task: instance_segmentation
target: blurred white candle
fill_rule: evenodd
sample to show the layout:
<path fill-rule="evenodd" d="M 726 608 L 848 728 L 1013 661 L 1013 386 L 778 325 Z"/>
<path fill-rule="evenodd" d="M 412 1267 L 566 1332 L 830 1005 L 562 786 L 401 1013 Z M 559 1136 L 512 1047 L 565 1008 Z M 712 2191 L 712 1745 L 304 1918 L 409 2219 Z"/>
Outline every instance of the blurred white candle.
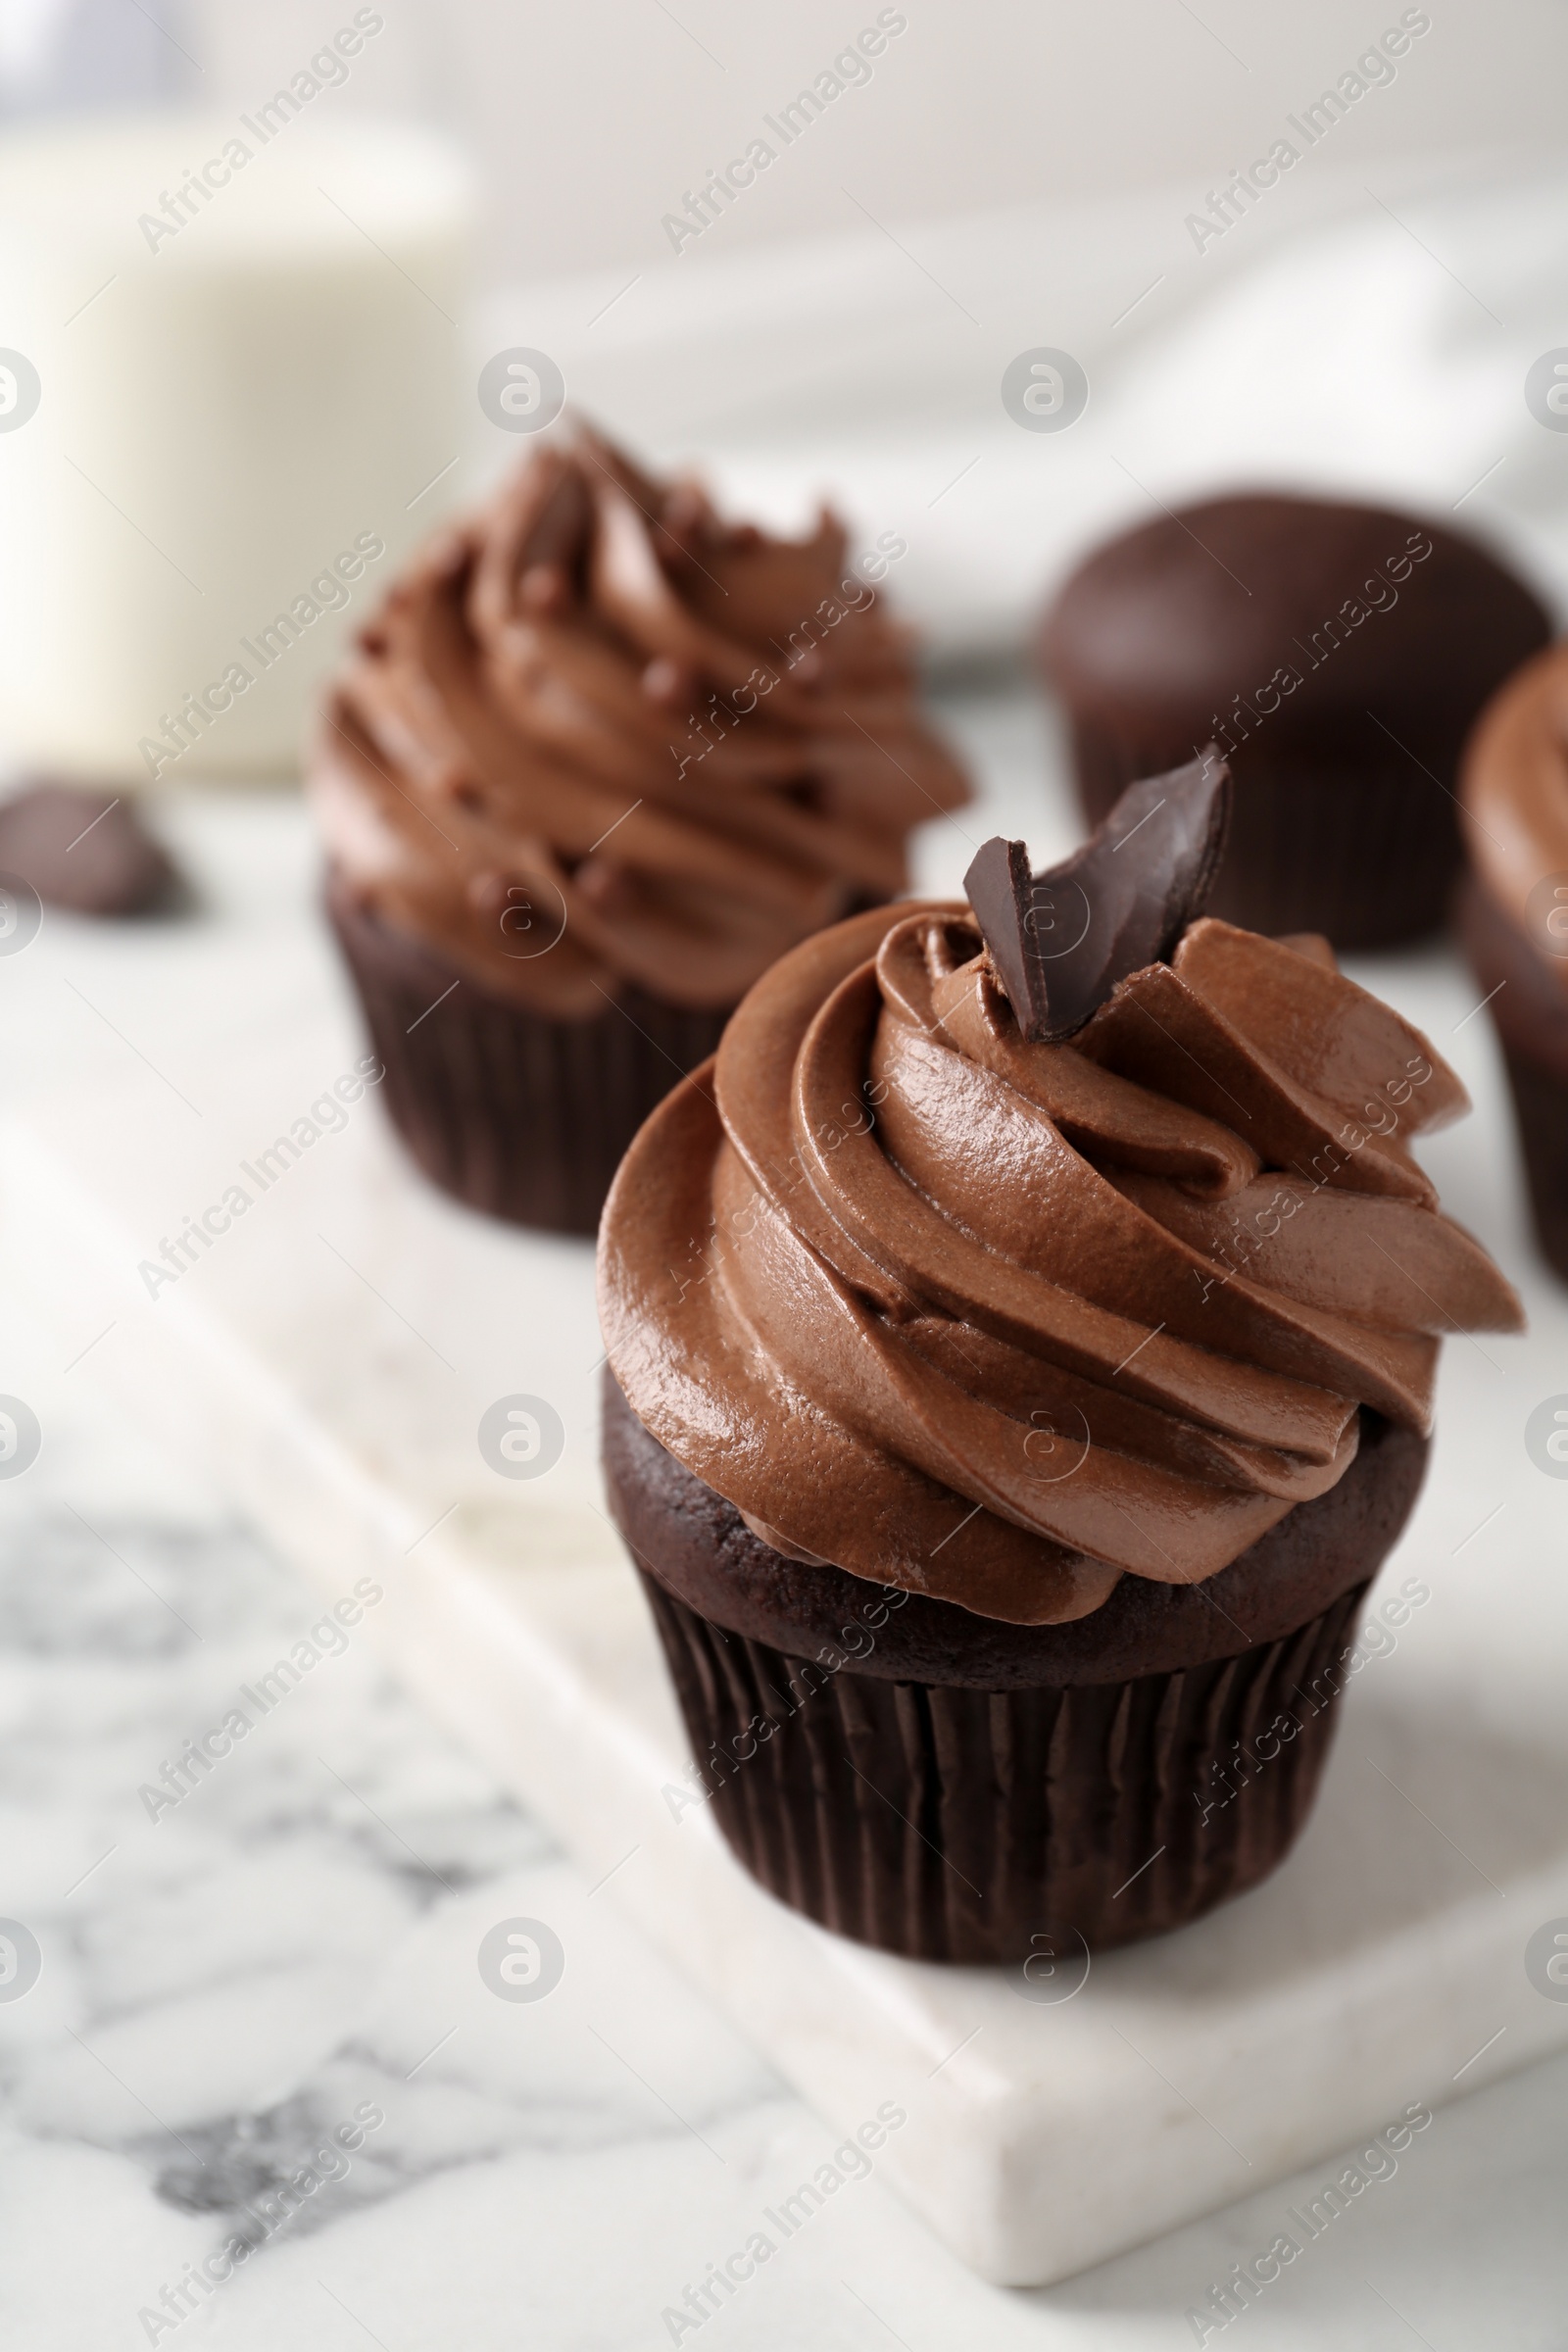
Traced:
<path fill-rule="evenodd" d="M 0 754 L 58 773 L 125 781 L 289 772 L 313 691 L 340 646 L 454 492 L 471 405 L 462 329 L 472 208 L 466 170 L 444 142 L 416 129 L 326 116 L 335 91 L 324 85 L 292 113 L 267 93 L 246 115 L 105 118 L 15 133 L 0 142 Z"/>

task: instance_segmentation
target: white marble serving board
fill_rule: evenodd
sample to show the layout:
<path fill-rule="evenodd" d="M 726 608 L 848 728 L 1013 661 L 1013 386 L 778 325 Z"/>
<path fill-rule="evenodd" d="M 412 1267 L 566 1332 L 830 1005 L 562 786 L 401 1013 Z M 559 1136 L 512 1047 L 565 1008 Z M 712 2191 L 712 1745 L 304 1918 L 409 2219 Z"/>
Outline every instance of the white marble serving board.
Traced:
<path fill-rule="evenodd" d="M 1081 1989 L 1055 2004 L 1026 1997 L 1016 1975 L 909 1965 L 836 1939 L 772 1903 L 732 1861 L 703 1808 L 670 1803 L 690 1762 L 644 1603 L 603 1508 L 596 1463 L 597 1337 L 589 1247 L 524 1238 L 436 1198 L 404 1164 L 372 1095 L 265 1191 L 239 1170 L 319 1100 L 365 1049 L 303 883 L 297 818 L 273 810 L 257 836 L 287 855 L 229 859 L 227 919 L 104 942 L 58 923 L 0 976 L 0 1023 L 33 1079 L 4 1137 L 5 1199 L 35 1278 L 80 1332 L 80 1368 L 216 1468 L 234 1496 L 333 1600 L 368 1572 L 387 1592 L 364 1629 L 421 1701 L 548 1821 L 612 1897 L 715 1996 L 834 2126 L 850 2132 L 890 2099 L 907 2112 L 877 2162 L 959 2257 L 999 2282 L 1048 2283 L 1331 2155 L 1421 2100 L 1433 2106 L 1568 2042 L 1568 2004 L 1541 1997 L 1522 1964 L 1530 1933 L 1568 1910 L 1568 1724 L 1560 1704 L 1564 1489 L 1531 1465 L 1522 1435 L 1531 1408 L 1568 1383 L 1568 1300 L 1528 1252 L 1494 1050 L 1467 974 L 1446 952 L 1382 961 L 1363 974 L 1419 1021 L 1471 1084 L 1478 1114 L 1425 1153 L 1451 1209 L 1489 1242 L 1530 1297 L 1531 1336 L 1448 1343 L 1434 1476 L 1379 1592 L 1414 1577 L 1429 1593 L 1354 1678 L 1320 1804 L 1296 1853 L 1266 1886 L 1178 1935 L 1098 1960 Z M 475 1433 L 486 1406 L 515 1393 L 547 1397 L 566 1429 L 561 1460 L 537 1481 L 504 1480 L 482 1459 Z M 151 1296 L 137 1267 L 238 1178 L 256 1198 L 195 1264 Z M 1023 739 L 994 708 L 968 714 L 972 744 L 995 760 Z M 963 837 L 926 847 L 926 878 L 951 880 L 969 853 Z M 1013 812 L 1027 779 L 1007 760 L 995 805 Z M 1071 821 L 1058 807 L 1030 832 L 1046 844 Z"/>

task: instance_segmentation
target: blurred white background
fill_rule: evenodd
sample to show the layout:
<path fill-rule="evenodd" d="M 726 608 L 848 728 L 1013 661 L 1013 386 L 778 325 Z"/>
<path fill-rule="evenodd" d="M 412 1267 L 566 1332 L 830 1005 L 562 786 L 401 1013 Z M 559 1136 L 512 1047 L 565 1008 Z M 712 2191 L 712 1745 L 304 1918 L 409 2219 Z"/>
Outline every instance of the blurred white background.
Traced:
<path fill-rule="evenodd" d="M 1325 0 L 1298 13 L 1249 0 L 1124 0 L 1096 8 L 1020 0 L 910 0 L 906 26 L 849 104 L 829 111 L 784 171 L 768 172 L 705 241 L 703 255 L 861 227 L 854 196 L 883 218 L 910 222 L 1043 201 L 1060 207 L 1157 190 L 1168 240 L 1155 265 L 1189 257 L 1181 212 L 1281 133 L 1282 122 L 1332 83 L 1402 11 L 1371 0 Z M 445 127 L 467 149 L 481 175 L 491 275 L 512 279 L 653 264 L 668 256 L 661 218 L 839 53 L 877 9 L 852 0 L 800 0 L 786 12 L 726 8 L 717 0 L 592 0 L 574 8 L 486 0 L 394 0 L 333 106 L 415 115 Z M 316 0 L 161 0 L 144 14 L 118 0 L 4 0 L 0 8 L 0 103 L 9 114 L 127 83 L 239 111 L 267 98 L 354 12 Z M 1561 153 L 1568 15 L 1558 0 L 1438 1 L 1431 26 L 1387 83 L 1335 128 L 1333 162 L 1342 173 L 1408 182 L 1413 170 L 1464 156 L 1525 162 Z M 1281 233 L 1326 202 L 1315 172 L 1292 173 L 1252 225 L 1260 241 Z"/>
<path fill-rule="evenodd" d="M 907 26 L 850 104 L 832 109 L 784 171 L 769 172 L 711 236 L 716 253 L 860 225 L 842 182 L 884 219 L 923 222 L 987 208 L 1165 189 L 1198 204 L 1223 172 L 1265 150 L 1283 121 L 1346 71 L 1401 10 L 1384 0 L 1323 0 L 1295 12 L 1258 0 L 1119 0 L 1094 7 L 1044 0 L 909 0 Z M 707 166 L 722 164 L 878 13 L 858 0 L 802 0 L 778 12 L 703 0 L 586 0 L 574 7 L 484 0 L 395 0 L 336 104 L 416 114 L 445 125 L 469 148 L 481 172 L 494 273 L 522 278 L 656 262 L 668 253 L 659 222 Z M 1432 32 L 1336 132 L 1337 162 L 1370 175 L 1462 153 L 1527 157 L 1561 150 L 1568 14 L 1557 0 L 1436 0 Z M 142 27 L 118 0 L 4 0 L 0 52 L 12 104 L 27 101 L 26 61 L 67 40 L 73 20 L 93 29 L 85 50 L 129 43 L 146 52 L 146 71 L 209 104 L 250 107 L 293 73 L 354 9 L 314 0 L 157 0 Z M 1261 234 L 1277 234 L 1322 200 L 1303 172 L 1282 186 Z M 1181 214 L 1170 224 L 1169 259 L 1182 256 Z"/>
<path fill-rule="evenodd" d="M 515 346 L 542 349 L 562 368 L 569 400 L 653 461 L 701 461 L 726 494 L 785 522 L 829 494 L 868 535 L 892 526 L 910 542 L 899 593 L 940 658 L 1015 654 L 1042 598 L 1089 540 L 1164 503 L 1248 479 L 1361 492 L 1457 520 L 1506 549 L 1552 596 L 1568 596 L 1568 434 L 1543 428 L 1524 404 L 1528 368 L 1568 339 L 1568 203 L 1560 95 L 1568 71 L 1568 13 L 1559 0 L 1503 0 L 1490 9 L 1333 0 L 1298 13 L 1240 0 L 1130 0 L 1099 8 L 912 1 L 871 67 L 788 144 L 766 127 L 879 16 L 871 0 L 807 0 L 786 12 L 727 9 L 710 0 L 598 0 L 572 9 L 471 0 L 386 0 L 345 77 L 312 102 L 318 125 L 390 114 L 446 133 L 476 174 L 481 227 L 473 302 L 462 319 L 463 448 L 411 518 L 425 527 L 516 459 L 524 444 L 485 420 L 471 388 L 486 359 Z M 14 120 L 115 89 L 237 118 L 267 104 L 356 13 L 347 0 L 0 0 L 0 111 Z M 1088 371 L 1090 406 L 1071 432 L 1023 433 L 1002 410 L 1001 378 L 1019 353 L 1063 348 Z M 760 134 L 776 159 L 676 252 L 665 218 Z M 1300 158 L 1219 233 L 1193 233 L 1228 180 L 1287 137 Z M 1401 51 L 1309 141 L 1300 122 L 1378 43 Z M 397 510 L 375 523 L 395 545 L 405 525 Z"/>

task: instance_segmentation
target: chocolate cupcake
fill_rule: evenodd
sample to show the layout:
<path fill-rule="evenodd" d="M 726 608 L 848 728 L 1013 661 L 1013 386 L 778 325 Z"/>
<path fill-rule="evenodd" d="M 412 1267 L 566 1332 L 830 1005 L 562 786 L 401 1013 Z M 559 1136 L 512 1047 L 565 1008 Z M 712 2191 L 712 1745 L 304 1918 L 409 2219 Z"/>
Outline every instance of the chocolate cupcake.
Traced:
<path fill-rule="evenodd" d="M 1558 644 L 1530 662 L 1497 694 L 1483 714 L 1465 754 L 1461 788 L 1464 831 L 1471 863 L 1459 901 L 1461 937 L 1502 1048 L 1519 1128 L 1536 1234 L 1544 1254 L 1557 1273 L 1568 1280 L 1568 644 Z"/>
<path fill-rule="evenodd" d="M 998 1963 L 1154 1935 L 1255 1884 L 1281 1860 L 1312 1803 L 1364 1594 L 1421 1483 L 1441 1330 L 1517 1327 L 1518 1301 L 1480 1248 L 1441 1214 L 1407 1139 L 1464 1108 L 1462 1088 L 1416 1030 L 1341 975 L 1322 940 L 1271 941 L 1192 913 L 1213 863 L 1215 762 L 1140 787 L 1066 869 L 1033 878 L 1020 845 L 989 844 L 969 873 L 971 902 L 869 910 L 797 947 L 749 992 L 717 1054 L 649 1119 L 614 1185 L 600 1235 L 600 1294 L 611 1374 L 604 1447 L 612 1505 L 650 1596 L 707 1794 L 735 1853 L 775 1895 L 841 1933 L 918 1958 Z"/>
<path fill-rule="evenodd" d="M 827 512 L 801 542 L 721 521 L 698 486 L 650 478 L 587 431 L 543 447 L 482 514 L 443 535 L 394 587 L 329 694 L 311 757 L 311 783 L 328 853 L 327 906 L 386 1071 L 384 1098 L 410 1151 L 435 1183 L 477 1208 L 524 1223 L 589 1235 L 624 1146 L 672 1082 L 714 1050 L 729 1009 L 777 956 L 854 907 L 890 900 L 906 887 L 909 831 L 968 798 L 963 775 L 921 718 L 910 654 L 872 582 L 887 570 L 886 552 L 849 564 L 844 529 Z"/>
<path fill-rule="evenodd" d="M 1549 637 L 1548 617 L 1529 589 L 1473 542 L 1396 512 L 1298 497 L 1256 495 L 1220 498 L 1166 514 L 1099 548 L 1066 582 L 1044 624 L 1043 666 L 1069 712 L 1080 799 L 1093 824 L 1128 784 L 1215 741 L 1235 770 L 1236 804 L 1228 853 L 1210 904 L 1214 914 L 1269 933 L 1320 930 L 1343 952 L 1390 946 L 1430 932 L 1443 921 L 1461 858 L 1454 796 L 1465 732 L 1494 687 Z"/>

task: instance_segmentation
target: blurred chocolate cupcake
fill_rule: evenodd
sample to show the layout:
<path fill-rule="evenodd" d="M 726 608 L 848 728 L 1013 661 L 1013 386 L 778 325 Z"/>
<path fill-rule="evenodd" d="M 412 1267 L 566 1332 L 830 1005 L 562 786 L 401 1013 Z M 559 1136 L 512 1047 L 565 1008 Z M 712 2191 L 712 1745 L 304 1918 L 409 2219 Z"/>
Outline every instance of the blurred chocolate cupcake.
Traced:
<path fill-rule="evenodd" d="M 1470 868 L 1460 896 L 1461 937 L 1502 1047 L 1518 1122 L 1537 1238 L 1549 1264 L 1568 1281 L 1568 644 L 1558 644 L 1530 662 L 1498 692 L 1482 716 L 1464 756 L 1461 794 Z"/>
<path fill-rule="evenodd" d="M 921 718 L 910 653 L 872 583 L 886 558 L 849 563 L 843 527 L 828 514 L 798 543 L 721 521 L 699 486 L 649 477 L 587 431 L 543 448 L 473 521 L 446 532 L 393 588 L 328 696 L 310 760 L 312 790 L 328 852 L 327 906 L 386 1070 L 385 1097 L 407 1146 L 437 1185 L 488 1213 L 565 1232 L 592 1233 L 614 1166 L 641 1121 L 678 1077 L 713 1051 L 729 1010 L 772 960 L 815 929 L 905 889 L 909 831 L 968 798 L 963 775 Z"/>
<path fill-rule="evenodd" d="M 1550 635 L 1547 615 L 1529 589 L 1472 541 L 1400 513 L 1301 497 L 1250 495 L 1220 498 L 1166 514 L 1099 548 L 1066 582 L 1044 624 L 1043 664 L 1069 714 L 1080 796 L 1090 822 L 1098 822 L 1129 781 L 1176 763 L 1212 739 L 1234 768 L 1237 798 L 1228 853 L 1210 904 L 1215 914 L 1268 933 L 1320 930 L 1343 952 L 1389 946 L 1428 933 L 1443 921 L 1461 857 L 1455 804 L 1458 759 L 1467 730 L 1493 689 Z"/>
<path fill-rule="evenodd" d="M 1463 1090 L 1417 1031 L 1339 974 L 1323 941 L 1273 942 L 1193 914 L 1213 862 L 1212 763 L 1140 787 L 1069 866 L 1036 879 L 1019 844 L 990 843 L 969 871 L 970 902 L 869 910 L 797 947 L 750 991 L 709 1070 L 679 1086 L 641 1131 L 611 1196 L 600 1238 L 600 1301 L 610 1360 L 604 1455 L 612 1509 L 644 1579 L 706 1792 L 736 1854 L 776 1896 L 848 1936 L 918 1958 L 994 1963 L 1123 1942 L 1169 1929 L 1255 1884 L 1278 1863 L 1307 1815 L 1330 1741 L 1364 1592 L 1407 1516 L 1423 1474 L 1441 1331 L 1517 1326 L 1518 1301 L 1480 1248 L 1442 1215 L 1407 1139 L 1464 1107 Z"/>

